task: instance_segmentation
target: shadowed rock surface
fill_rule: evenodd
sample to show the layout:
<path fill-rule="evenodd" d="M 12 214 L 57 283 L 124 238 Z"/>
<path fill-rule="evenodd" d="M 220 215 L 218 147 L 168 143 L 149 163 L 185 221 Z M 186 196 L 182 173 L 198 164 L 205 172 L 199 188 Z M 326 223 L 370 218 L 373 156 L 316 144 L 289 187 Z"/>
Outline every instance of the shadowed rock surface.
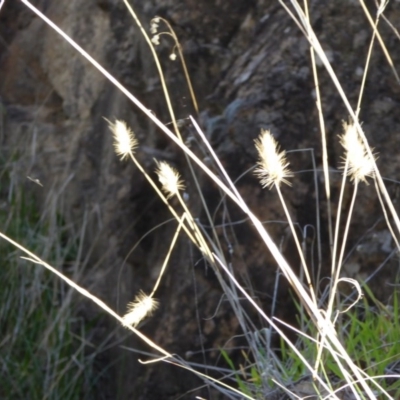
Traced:
<path fill-rule="evenodd" d="M 182 153 L 123 96 L 117 89 L 20 2 L 7 1 L 0 14 L 0 89 L 1 113 L 0 136 L 3 157 L 16 159 L 10 166 L 15 187 L 23 186 L 28 194 L 37 198 L 44 212 L 54 206 L 74 232 L 84 228 L 84 242 L 89 265 L 83 284 L 121 314 L 139 290 L 151 291 L 177 225 L 173 221 L 159 226 L 130 251 L 147 232 L 171 216 L 132 162 L 120 162 L 114 153 L 111 134 L 105 119 L 124 119 L 141 142 L 136 155 L 151 174 L 155 167 L 153 158 L 169 160 L 183 175 L 191 211 L 205 226 L 209 225 Z M 160 15 L 170 22 L 179 37 L 200 107 L 199 120 L 231 178 L 238 179 L 237 187 L 256 215 L 260 218 L 294 267 L 298 263 L 280 202 L 274 191 L 262 190 L 252 172 L 241 175 L 255 164 L 256 154 L 253 144 L 261 129 L 270 129 L 286 152 L 293 172 L 292 187 L 282 187 L 291 215 L 301 229 L 316 224 L 316 200 L 312 156 L 319 169 L 322 163 L 319 127 L 307 40 L 278 2 L 261 0 L 228 2 L 181 0 L 132 1 L 133 7 L 147 30 L 154 15 Z M 183 235 L 175 249 L 157 296 L 162 305 L 141 329 L 159 345 L 191 362 L 216 364 L 220 358 L 219 347 L 233 348 L 245 344 L 239 337 L 241 328 L 228 302 L 223 300 L 218 280 Z M 170 122 L 159 79 L 149 48 L 122 2 L 114 0 L 75 0 L 52 2 L 41 0 L 34 3 L 82 46 L 164 122 Z M 117 346 L 121 344 L 145 351 L 150 350 L 120 328 L 110 339 L 114 345 L 98 359 L 99 372 L 111 365 L 99 380 L 99 398 L 169 399 L 203 397 L 217 399 L 219 394 L 202 389 L 191 391 L 202 384 L 196 377 L 176 367 L 160 363 L 143 366 L 137 362 L 138 356 Z M 372 28 L 357 1 L 310 2 L 312 24 L 353 107 L 356 106 Z M 369 141 L 379 155 L 377 162 L 397 209 L 399 160 L 398 153 L 400 126 L 399 102 L 400 87 L 378 44 L 373 51 L 360 118 Z M 231 262 L 235 271 L 266 311 L 270 310 L 277 266 L 249 223 L 231 224 L 245 217 L 229 201 L 220 206 L 221 195 L 212 183 L 199 173 L 199 181 L 227 251 L 232 246 Z M 371 274 L 394 249 L 373 184 L 360 186 L 347 251 L 345 275 L 362 279 Z M 349 115 L 323 67 L 318 67 L 332 174 L 333 216 L 341 182 L 339 171 L 342 153 L 337 137 Z M 174 44 L 164 36 L 157 50 L 163 65 L 177 119 L 184 119 L 194 112 L 179 61 L 168 60 Z M 322 173 L 318 173 L 323 247 L 322 277 L 330 272 L 326 206 Z M 391 258 L 372 282 L 377 296 L 383 300 L 397 271 L 397 261 Z M 396 68 L 400 63 L 399 39 L 383 20 L 379 29 Z M 281 279 L 277 316 L 291 322 L 293 311 L 286 282 Z M 101 342 L 115 328 L 115 322 L 102 316 L 95 339 Z M 396 28 L 400 25 L 400 10 L 392 0 L 384 14 Z M 99 309 L 85 301 L 78 312 L 91 321 L 98 315 Z M 182 136 L 196 143 L 194 129 L 184 126 Z M 346 216 L 353 190 L 346 191 L 343 211 Z M 263 324 L 248 306 L 256 330 Z M 309 234 L 305 242 L 311 248 L 314 234 Z M 34 184 L 27 176 L 39 179 L 43 187 Z M 367 2 L 374 15 L 373 2 Z M 234 350 L 231 357 L 241 357 Z"/>

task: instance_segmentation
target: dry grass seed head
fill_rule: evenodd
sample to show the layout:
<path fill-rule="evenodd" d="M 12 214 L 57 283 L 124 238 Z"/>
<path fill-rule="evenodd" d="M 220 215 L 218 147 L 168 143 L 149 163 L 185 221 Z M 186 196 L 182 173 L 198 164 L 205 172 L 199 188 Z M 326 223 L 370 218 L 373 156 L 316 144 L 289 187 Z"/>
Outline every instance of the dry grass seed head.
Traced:
<path fill-rule="evenodd" d="M 144 292 L 140 291 L 138 295 L 135 298 L 133 302 L 128 303 L 128 309 L 127 313 L 123 316 L 124 326 L 131 326 L 136 327 L 146 316 L 150 316 L 155 310 L 158 306 L 158 302 L 154 298 L 147 296 Z"/>
<path fill-rule="evenodd" d="M 363 181 L 367 183 L 366 177 L 373 177 L 374 173 L 374 160 L 369 155 L 362 140 L 359 135 L 356 126 L 351 122 L 349 123 L 343 122 L 344 134 L 340 136 L 340 142 L 344 148 L 346 153 L 346 157 L 345 160 L 348 160 L 348 175 L 352 181 Z"/>
<path fill-rule="evenodd" d="M 293 175 L 288 168 L 289 164 L 286 159 L 286 155 L 285 151 L 279 152 L 279 146 L 269 130 L 262 130 L 260 136 L 255 141 L 255 145 L 258 152 L 259 158 L 255 172 L 259 178 L 262 186 L 270 188 L 275 184 L 275 185 L 279 186 L 281 182 L 291 185 L 289 181 L 286 178 L 292 177 Z"/>
<path fill-rule="evenodd" d="M 116 153 L 122 160 L 128 157 L 134 150 L 138 145 L 138 143 L 132 130 L 128 128 L 125 122 L 118 120 L 114 123 L 109 122 L 109 126 L 113 133 L 114 141 L 114 146 Z"/>
<path fill-rule="evenodd" d="M 160 18 L 158 17 L 156 17 L 152 19 L 150 23 L 150 30 L 151 34 L 155 35 L 157 33 L 160 21 Z"/>
<path fill-rule="evenodd" d="M 160 36 L 161 35 L 157 34 L 153 36 L 151 40 L 152 43 L 156 46 L 160 45 Z"/>
<path fill-rule="evenodd" d="M 167 198 L 173 197 L 173 196 L 178 194 L 180 190 L 184 190 L 184 185 L 177 170 L 169 165 L 166 161 L 157 162 L 157 168 L 156 172 L 163 189 L 166 194 Z"/>

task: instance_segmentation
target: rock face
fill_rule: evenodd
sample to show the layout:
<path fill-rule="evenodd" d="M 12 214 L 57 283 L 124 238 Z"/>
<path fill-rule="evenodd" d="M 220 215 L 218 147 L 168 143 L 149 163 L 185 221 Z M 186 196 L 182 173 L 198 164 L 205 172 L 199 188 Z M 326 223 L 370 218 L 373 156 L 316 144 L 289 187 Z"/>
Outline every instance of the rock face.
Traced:
<path fill-rule="evenodd" d="M 139 137 L 138 159 L 151 174 L 155 168 L 153 158 L 168 160 L 183 173 L 191 211 L 207 229 L 208 222 L 182 153 L 122 95 L 122 94 L 72 48 L 20 2 L 6 2 L 0 14 L 0 84 L 2 153 L 15 155 L 17 161 L 12 164 L 14 184 L 23 188 L 46 208 L 54 206 L 74 232 L 82 228 L 88 266 L 81 283 L 121 313 L 139 290 L 150 291 L 167 253 L 177 223 L 168 221 L 170 214 L 132 163 L 119 161 L 114 152 L 106 119 L 124 119 Z M 291 187 L 282 188 L 291 214 L 306 237 L 304 242 L 310 250 L 315 240 L 317 200 L 320 211 L 323 260 L 321 278 L 330 271 L 326 205 L 322 174 L 318 173 L 319 199 L 316 195 L 313 160 L 318 168 L 323 164 L 308 41 L 278 2 L 262 0 L 226 2 L 181 0 L 132 1 L 132 4 L 147 30 L 154 15 L 160 15 L 171 23 L 180 40 L 201 110 L 198 119 L 242 195 L 293 264 L 299 265 L 278 197 L 274 191 L 262 190 L 252 172 L 243 173 L 255 165 L 256 155 L 253 143 L 262 128 L 271 130 L 288 156 L 294 176 Z M 182 234 L 157 295 L 162 303 L 157 312 L 141 329 L 159 345 L 194 362 L 217 363 L 220 347 L 234 348 L 241 345 L 240 326 L 228 303 L 224 301 L 217 279 Z M 37 7 L 81 45 L 164 122 L 170 122 L 161 86 L 150 50 L 123 3 L 115 0 L 36 1 Z M 312 1 L 310 7 L 311 22 L 353 107 L 356 106 L 372 30 L 358 2 L 339 0 L 323 3 Z M 400 122 L 398 113 L 400 86 L 379 45 L 374 45 L 360 115 L 368 139 L 379 155 L 378 165 L 396 205 Z M 225 249 L 230 252 L 233 269 L 268 312 L 274 291 L 276 265 L 248 223 L 236 223 L 245 217 L 217 191 L 200 172 L 198 178 Z M 191 374 L 167 364 L 139 365 L 136 354 L 115 347 L 102 355 L 99 369 L 112 364 L 100 390 L 104 398 L 168 399 L 193 398 L 196 394 L 211 398 L 208 391 L 189 392 L 202 384 Z M 361 186 L 347 247 L 346 275 L 365 279 L 394 249 L 373 185 Z M 332 174 L 333 213 L 335 217 L 341 181 L 338 170 L 342 154 L 337 137 L 348 114 L 324 67 L 318 67 Z M 180 64 L 168 59 L 174 45 L 168 36 L 162 36 L 157 51 L 162 63 L 177 118 L 183 120 L 194 112 Z M 379 29 L 395 67 L 399 65 L 398 39 L 388 24 L 381 19 Z M 397 270 L 391 258 L 374 279 L 378 296 L 382 298 Z M 286 283 L 281 279 L 277 316 L 287 320 L 292 312 Z M 147 351 L 147 347 L 121 329 L 113 336 L 126 346 Z M 400 25 L 400 9 L 391 1 L 384 14 L 393 26 Z M 116 323 L 103 319 L 97 335 L 101 342 Z M 201 155 L 193 128 L 183 127 L 182 133 Z M 90 321 L 99 310 L 86 302 L 81 312 Z M 346 191 L 343 211 L 345 216 L 351 200 L 351 187 Z M 256 330 L 263 325 L 250 309 Z M 26 179 L 27 175 L 41 181 L 43 188 Z M 369 2 L 370 11 L 375 14 L 374 2 Z"/>

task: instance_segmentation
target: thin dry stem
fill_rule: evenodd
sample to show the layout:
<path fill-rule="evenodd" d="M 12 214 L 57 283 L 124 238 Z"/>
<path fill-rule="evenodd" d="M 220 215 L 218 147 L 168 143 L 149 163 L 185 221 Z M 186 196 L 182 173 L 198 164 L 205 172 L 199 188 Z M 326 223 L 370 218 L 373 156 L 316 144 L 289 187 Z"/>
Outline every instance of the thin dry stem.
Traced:
<path fill-rule="evenodd" d="M 318 75 L 315 58 L 315 52 L 314 48 L 310 45 L 310 53 L 313 76 L 315 86 L 316 100 L 316 108 L 317 108 L 321 134 L 322 156 L 324 179 L 324 184 L 327 201 L 328 224 L 329 242 L 330 248 L 332 248 L 333 244 L 332 217 L 331 202 L 330 184 L 329 169 L 328 156 L 326 136 L 325 124 L 324 119 L 322 108 L 322 103 Z M 309 15 L 308 4 L 307 0 L 304 1 L 305 14 L 308 22 L 308 26 L 311 26 Z"/>
<path fill-rule="evenodd" d="M 165 258 L 161 269 L 158 278 L 150 295 L 152 297 L 158 288 L 169 261 L 170 257 L 175 246 L 179 235 L 181 230 L 183 226 L 183 223 L 186 217 L 186 213 L 178 220 L 179 224 L 177 229 L 174 235 L 168 252 Z"/>
<path fill-rule="evenodd" d="M 316 307 L 317 307 L 317 301 L 311 279 L 301 246 L 291 217 L 285 201 L 280 189 L 279 186 L 276 186 L 277 191 L 282 205 L 287 219 L 298 251 L 304 272 L 305 274 L 311 297 Z"/>
<path fill-rule="evenodd" d="M 190 77 L 185 60 L 182 50 L 182 48 L 176 35 L 175 32 L 172 27 L 167 20 L 164 19 L 160 17 L 158 17 L 158 19 L 163 21 L 168 28 L 171 35 L 175 43 L 175 47 L 178 51 L 185 77 L 188 87 L 194 108 L 197 114 L 198 114 L 199 110 L 198 105 L 191 80 Z M 169 58 L 174 59 L 177 57 L 173 58 Z M 171 55 L 174 54 L 173 52 Z"/>
<path fill-rule="evenodd" d="M 157 280 L 152 291 L 150 295 L 148 296 L 141 291 L 137 297 L 135 298 L 134 302 L 128 304 L 128 313 L 122 318 L 125 322 L 124 326 L 129 326 L 131 325 L 135 327 L 146 317 L 151 315 L 158 305 L 158 303 L 153 297 L 161 281 L 163 275 L 165 271 L 173 249 L 174 248 L 185 218 L 184 214 L 179 220 L 179 224 L 177 229 L 172 240 L 169 250 L 165 258 Z"/>
<path fill-rule="evenodd" d="M 288 168 L 289 163 L 286 161 L 285 151 L 279 152 L 279 147 L 269 130 L 264 130 L 255 142 L 255 145 L 259 155 L 258 166 L 255 171 L 259 178 L 263 187 L 272 188 L 270 187 L 275 186 L 277 190 L 294 238 L 306 277 L 307 282 L 313 302 L 317 307 L 317 302 L 315 296 L 307 266 L 302 249 L 300 244 L 290 215 L 280 189 L 280 183 L 283 182 L 290 185 L 290 182 L 285 179 L 293 175 Z"/>
<path fill-rule="evenodd" d="M 359 114 L 361 110 L 361 104 L 364 91 L 370 63 L 372 54 L 373 47 L 375 42 L 375 39 L 378 33 L 378 26 L 380 14 L 378 11 L 377 16 L 375 22 L 373 25 L 373 32 L 369 47 L 366 61 L 363 74 L 362 81 L 360 89 L 359 96 L 356 109 L 356 116 L 359 116 Z M 364 7 L 362 8 L 365 8 L 365 4 Z M 363 3 L 363 1 L 360 2 Z"/>
<path fill-rule="evenodd" d="M 175 114 L 173 109 L 171 100 L 169 94 L 160 62 L 156 51 L 153 44 L 159 44 L 152 42 L 147 33 L 133 9 L 130 5 L 127 0 L 123 0 L 127 8 L 141 31 L 142 34 L 149 46 L 153 56 L 157 68 L 164 94 L 168 109 L 176 135 L 182 140 L 178 126 L 176 120 Z M 159 36 L 156 37 L 159 39 Z"/>
<path fill-rule="evenodd" d="M 381 2 L 381 6 L 378 9 L 376 21 L 374 22 L 370 14 L 368 9 L 365 4 L 364 0 L 359 0 L 361 5 L 374 32 L 380 44 L 386 58 L 398 83 L 400 83 L 400 79 L 394 65 L 393 61 L 379 32 L 377 28 L 377 23 L 378 25 L 379 18 L 383 12 L 385 7 L 388 2 L 386 4 L 382 4 L 385 2 Z"/>

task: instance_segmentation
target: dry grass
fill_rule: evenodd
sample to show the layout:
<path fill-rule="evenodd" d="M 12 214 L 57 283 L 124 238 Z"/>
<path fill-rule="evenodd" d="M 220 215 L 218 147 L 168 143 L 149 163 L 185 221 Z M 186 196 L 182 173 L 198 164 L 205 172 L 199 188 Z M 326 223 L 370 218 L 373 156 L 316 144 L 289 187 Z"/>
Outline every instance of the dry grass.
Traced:
<path fill-rule="evenodd" d="M 284 395 L 276 389 L 280 387 L 290 399 L 313 395 L 317 398 L 356 399 L 396 398 L 387 391 L 388 385 L 376 376 L 385 368 L 365 369 L 360 361 L 380 364 L 376 359 L 381 353 L 386 361 L 398 355 L 376 352 L 382 329 L 389 329 L 384 321 L 398 319 L 397 300 L 393 302 L 394 308 L 382 319 L 381 315 L 374 317 L 365 305 L 366 312 L 378 326 L 378 330 L 358 319 L 352 310 L 361 297 L 361 287 L 355 280 L 341 277 L 346 242 L 354 208 L 357 201 L 358 186 L 368 180 L 373 182 L 382 205 L 383 215 L 396 243 L 400 226 L 400 222 L 358 118 L 363 92 L 362 86 L 356 111 L 352 107 L 310 24 L 307 1 L 302 6 L 295 0 L 291 1 L 291 9 L 280 1 L 309 41 L 315 84 L 318 88 L 318 75 L 315 63 L 316 54 L 327 70 L 350 116 L 341 140 L 344 148 L 343 180 L 335 224 L 330 219 L 328 229 L 331 237 L 332 255 L 326 262 L 331 263 L 330 290 L 328 299 L 318 298 L 319 291 L 312 286 L 311 268 L 306 261 L 301 244 L 279 185 L 295 178 L 289 170 L 284 153 L 279 151 L 275 140 L 271 134 L 263 134 L 256 142 L 259 158 L 256 173 L 261 177 L 261 185 L 277 192 L 297 246 L 306 283 L 294 272 L 263 224 L 249 208 L 231 180 L 198 124 L 190 118 L 214 168 L 209 168 L 183 141 L 172 107 L 163 73 L 154 46 L 160 39 L 159 20 L 154 20 L 150 37 L 127 2 L 128 9 L 144 35 L 157 65 L 173 127 L 173 132 L 160 121 L 143 104 L 68 36 L 26 0 L 21 1 L 68 42 L 123 93 L 180 148 L 186 157 L 196 185 L 200 187 L 196 177 L 195 168 L 209 177 L 220 189 L 222 194 L 241 210 L 259 234 L 261 240 L 274 258 L 282 274 L 290 284 L 301 315 L 303 330 L 298 332 L 300 345 L 296 346 L 286 337 L 282 329 L 282 322 L 265 314 L 249 293 L 239 283 L 214 230 L 212 237 L 208 236 L 191 213 L 180 192 L 185 188 L 178 172 L 163 161 L 159 161 L 157 170 L 162 190 L 133 154 L 141 149 L 131 130 L 123 122 L 110 123 L 116 141 L 115 146 L 118 157 L 130 159 L 145 176 L 177 221 L 178 226 L 156 286 L 150 296 L 140 295 L 125 317 L 120 316 L 104 303 L 76 283 L 79 277 L 69 278 L 34 254 L 1 234 L 1 236 L 28 255 L 30 260 L 47 268 L 73 288 L 91 300 L 138 336 L 160 355 L 160 360 L 178 365 L 193 372 L 231 397 L 252 399 Z M 154 304 L 153 295 L 166 269 L 170 254 L 182 229 L 214 271 L 229 301 L 234 309 L 247 341 L 252 358 L 242 380 L 234 370 L 235 384 L 228 384 L 223 380 L 204 375 L 190 365 L 157 345 L 137 329 L 140 320 L 151 314 Z M 317 97 L 321 135 L 326 196 L 330 205 L 330 193 L 326 135 L 320 93 Z M 243 295 L 266 323 L 266 329 L 254 332 L 239 299 Z M 340 318 L 344 306 L 337 287 L 340 282 L 352 283 L 358 290 L 347 308 L 347 318 Z M 339 231 L 344 190 L 353 184 L 353 195 L 350 210 L 345 220 L 345 233 Z M 306 394 L 301 395 L 297 387 L 288 385 L 288 380 L 307 375 L 313 378 Z M 277 331 L 282 340 L 282 360 L 273 353 L 268 336 Z M 376 18 L 372 23 L 371 47 L 379 34 L 376 28 L 384 8 L 382 3 Z M 195 108 L 197 106 L 178 41 L 175 45 L 185 71 Z M 364 83 L 367 77 L 371 51 L 366 57 Z M 398 336 L 386 336 L 388 343 L 394 343 Z M 332 373 L 340 377 L 340 385 L 333 382 Z M 206 202 L 199 190 L 206 213 L 210 215 Z M 171 197 L 178 199 L 178 206 L 172 206 Z M 176 40 L 172 29 L 168 34 Z M 389 223 L 390 218 L 394 221 L 394 227 Z M 329 204 L 328 215 L 332 214 Z M 229 356 L 224 354 L 229 364 Z M 320 308 L 325 303 L 325 309 Z"/>

